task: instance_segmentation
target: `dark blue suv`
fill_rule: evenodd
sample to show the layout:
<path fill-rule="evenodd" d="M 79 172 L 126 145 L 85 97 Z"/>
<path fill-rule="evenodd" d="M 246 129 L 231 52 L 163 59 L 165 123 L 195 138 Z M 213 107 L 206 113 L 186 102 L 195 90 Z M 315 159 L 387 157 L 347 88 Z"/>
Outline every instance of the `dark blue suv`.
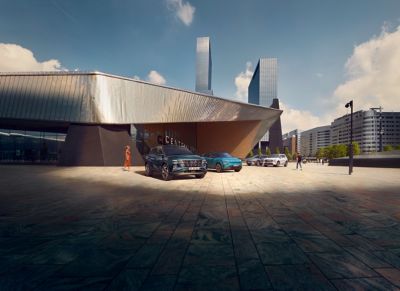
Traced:
<path fill-rule="evenodd" d="M 194 175 L 198 178 L 203 178 L 207 172 L 207 163 L 205 159 L 199 156 L 194 154 L 189 150 L 187 148 L 175 145 L 161 145 L 151 149 L 149 154 L 145 158 L 145 170 L 147 176 L 151 176 L 156 173 L 160 173 L 163 179 L 167 181 L 178 175 Z"/>

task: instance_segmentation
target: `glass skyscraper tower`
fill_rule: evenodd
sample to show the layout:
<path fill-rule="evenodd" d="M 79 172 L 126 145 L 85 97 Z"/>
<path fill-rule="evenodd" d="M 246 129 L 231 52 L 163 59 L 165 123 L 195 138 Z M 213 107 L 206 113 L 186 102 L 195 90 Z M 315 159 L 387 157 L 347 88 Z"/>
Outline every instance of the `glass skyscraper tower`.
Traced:
<path fill-rule="evenodd" d="M 213 92 L 211 86 L 212 69 L 211 48 L 210 41 L 209 37 L 197 37 L 196 58 L 196 85 L 195 90 L 198 92 L 213 95 Z"/>
<path fill-rule="evenodd" d="M 278 67 L 276 58 L 261 58 L 258 63 L 248 88 L 248 102 L 254 104 L 270 107 L 273 103 L 273 99 L 277 98 L 277 69 Z"/>
<path fill-rule="evenodd" d="M 277 76 L 278 66 L 276 58 L 260 58 L 248 88 L 248 102 L 250 103 L 279 109 L 279 101 L 277 97 Z M 281 152 L 283 151 L 282 134 L 280 117 L 271 127 L 269 131 L 264 135 L 259 144 L 259 147 L 266 142 L 273 153 L 278 147 Z"/>

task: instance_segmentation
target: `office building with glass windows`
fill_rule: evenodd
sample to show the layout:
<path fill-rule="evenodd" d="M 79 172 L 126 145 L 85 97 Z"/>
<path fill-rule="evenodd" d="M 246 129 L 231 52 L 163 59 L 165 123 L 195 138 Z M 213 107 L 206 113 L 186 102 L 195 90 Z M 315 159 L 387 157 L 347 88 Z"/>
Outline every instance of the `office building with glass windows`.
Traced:
<path fill-rule="evenodd" d="M 329 146 L 331 142 L 331 129 L 329 125 L 327 126 L 322 126 L 310 129 L 302 132 L 300 139 L 300 153 L 305 156 L 310 157 L 315 157 L 318 149 Z"/>
<path fill-rule="evenodd" d="M 256 67 L 248 88 L 248 103 L 279 109 L 279 100 L 277 96 L 277 86 L 278 64 L 276 58 L 261 58 Z M 280 119 L 280 117 L 272 127 L 270 131 L 265 133 L 265 134 L 260 141 L 259 145 L 262 149 L 266 146 L 270 147 L 271 151 L 275 152 L 276 148 L 279 148 L 281 152 L 283 151 L 282 134 Z"/>
<path fill-rule="evenodd" d="M 150 147 L 160 144 L 175 144 L 184 146 L 199 154 L 216 151 L 223 151 L 239 157 L 244 158 L 253 146 L 279 117 L 282 111 L 275 109 L 233 101 L 214 96 L 163 86 L 123 77 L 96 72 L 61 72 L 0 73 L 0 162 L 33 162 L 56 163 L 60 165 L 122 165 L 125 145 L 131 145 L 134 165 L 141 165 L 143 161 L 142 157 L 149 152 Z"/>
<path fill-rule="evenodd" d="M 252 104 L 263 105 L 261 106 L 271 107 L 273 100 L 277 98 L 277 82 L 278 66 L 276 58 L 261 58 L 258 63 L 255 70 L 248 88 L 248 102 Z"/>
<path fill-rule="evenodd" d="M 382 146 L 391 145 L 393 146 L 400 145 L 400 112 L 382 112 L 382 113 L 372 110 L 361 110 L 353 113 L 353 140 L 359 144 L 361 153 L 377 152 L 379 151 L 380 135 L 380 128 L 381 126 L 382 140 Z M 350 114 L 347 114 L 334 120 L 331 124 L 331 144 L 349 144 L 350 138 Z"/>
<path fill-rule="evenodd" d="M 201 93 L 207 94 L 209 95 L 213 95 L 212 86 L 211 87 L 212 77 L 212 65 L 211 50 L 211 46 L 209 37 L 197 37 L 196 56 L 196 82 L 195 91 Z"/>

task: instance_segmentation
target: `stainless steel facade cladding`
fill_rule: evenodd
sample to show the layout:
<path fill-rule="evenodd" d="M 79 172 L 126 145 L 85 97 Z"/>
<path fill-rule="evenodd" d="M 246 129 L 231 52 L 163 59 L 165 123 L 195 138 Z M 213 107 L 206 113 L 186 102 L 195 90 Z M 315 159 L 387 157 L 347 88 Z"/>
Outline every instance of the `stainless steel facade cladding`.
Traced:
<path fill-rule="evenodd" d="M 211 46 L 209 37 L 197 37 L 196 56 L 196 84 L 195 91 L 206 94 L 213 95 L 211 83 L 212 77 L 212 69 Z"/>
<path fill-rule="evenodd" d="M 266 122 L 267 127 L 280 115 L 281 111 L 229 100 L 221 98 L 157 85 L 136 80 L 95 72 L 88 73 L 66 72 L 52 72 L 48 73 L 20 73 L 0 74 L 0 119 L 10 119 L 95 124 L 119 124 L 152 123 L 198 122 L 225 121 L 258 120 Z"/>
<path fill-rule="evenodd" d="M 277 97 L 277 74 L 278 66 L 276 58 L 261 58 L 258 63 L 248 88 L 248 99 L 249 103 L 254 104 L 270 107 L 274 99 L 278 98 Z"/>

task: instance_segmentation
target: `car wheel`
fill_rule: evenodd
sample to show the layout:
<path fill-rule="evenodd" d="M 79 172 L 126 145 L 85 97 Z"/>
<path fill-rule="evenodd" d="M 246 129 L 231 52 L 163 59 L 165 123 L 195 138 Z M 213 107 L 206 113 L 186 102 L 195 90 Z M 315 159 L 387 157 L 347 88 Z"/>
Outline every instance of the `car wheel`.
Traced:
<path fill-rule="evenodd" d="M 256 163 L 257 166 L 260 166 L 261 164 L 260 160 L 259 162 L 258 160 Z"/>
<path fill-rule="evenodd" d="M 288 163 L 288 161 L 286 161 L 284 165 L 284 167 L 287 167 Z"/>
<path fill-rule="evenodd" d="M 201 179 L 205 177 L 205 174 L 196 174 L 195 177 Z"/>
<path fill-rule="evenodd" d="M 219 173 L 221 173 L 223 169 L 222 168 L 221 164 L 217 163 L 216 166 L 216 171 Z"/>
<path fill-rule="evenodd" d="M 152 176 L 152 172 L 149 164 L 147 162 L 145 165 L 145 172 L 146 176 L 152 177 L 150 176 Z"/>
<path fill-rule="evenodd" d="M 237 168 L 239 169 L 234 169 L 235 172 L 240 172 L 242 168 Z"/>
<path fill-rule="evenodd" d="M 280 161 L 277 161 L 276 166 L 277 167 L 281 166 L 280 165 Z"/>
<path fill-rule="evenodd" d="M 163 180 L 167 181 L 170 180 L 171 180 L 171 174 L 169 173 L 169 169 L 167 164 L 163 164 L 162 166 L 162 170 L 161 172 Z"/>
<path fill-rule="evenodd" d="M 251 163 L 247 162 L 247 165 L 250 166 L 251 166 Z"/>

